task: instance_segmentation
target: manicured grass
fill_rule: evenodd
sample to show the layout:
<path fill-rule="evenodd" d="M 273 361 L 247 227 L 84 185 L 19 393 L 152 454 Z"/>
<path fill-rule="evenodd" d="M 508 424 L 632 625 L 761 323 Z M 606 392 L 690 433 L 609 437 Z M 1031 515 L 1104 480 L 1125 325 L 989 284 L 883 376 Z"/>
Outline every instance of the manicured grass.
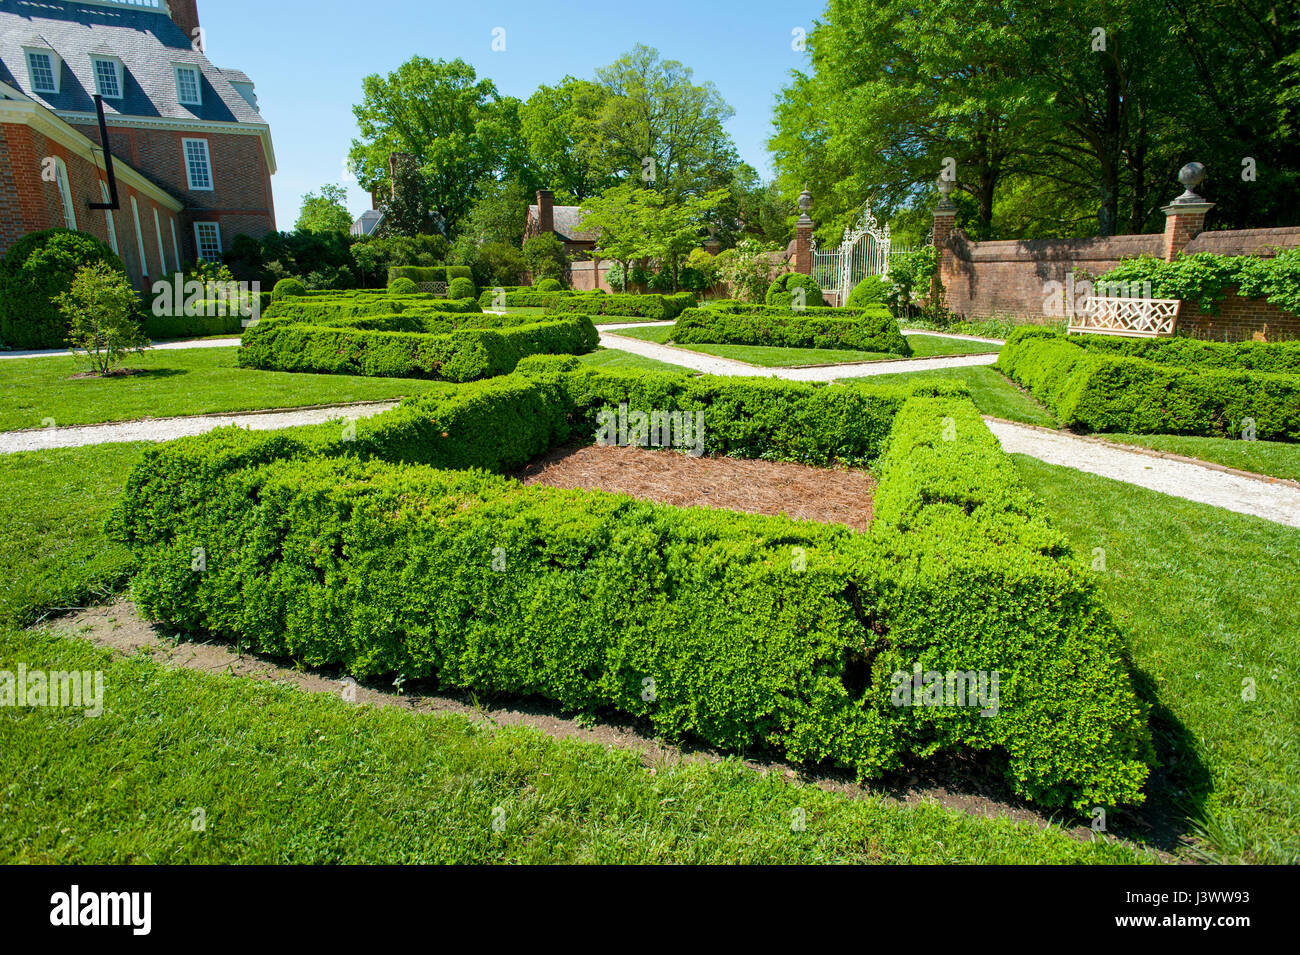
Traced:
<path fill-rule="evenodd" d="M 36 633 L 0 632 L 0 658 L 35 670 L 104 670 L 105 712 L 98 719 L 50 708 L 0 710 L 0 774 L 17 784 L 0 789 L 0 863 L 645 863 L 859 863 L 1136 862 L 1151 858 L 1120 844 L 1075 839 L 1058 829 L 977 818 L 929 804 L 905 806 L 873 798 L 852 799 L 747 769 L 737 763 L 645 766 L 635 753 L 572 741 L 556 742 L 535 729 L 476 727 L 463 718 L 349 704 L 335 695 L 311 695 L 270 683 L 166 669 L 141 657 L 122 658 L 74 640 Z M 203 811 L 203 831 L 194 831 L 195 809 Z"/>
<path fill-rule="evenodd" d="M 127 358 L 126 366 L 144 370 L 144 374 L 106 379 L 69 379 L 81 369 L 71 356 L 0 360 L 0 431 L 43 427 L 51 418 L 58 426 L 175 416 L 388 399 L 433 389 L 455 387 L 446 383 L 405 379 L 273 372 L 235 367 L 236 347 L 151 351 Z"/>
<path fill-rule="evenodd" d="M 1140 446 L 1163 452 L 1177 454 L 1264 475 L 1300 481 L 1300 444 L 1266 441 L 1248 441 L 1220 438 L 1173 435 L 1104 434 L 1096 436 L 1116 442 Z"/>
<path fill-rule="evenodd" d="M 1092 565 L 1103 550 L 1105 570 L 1094 573 L 1113 615 L 1133 644 L 1134 660 L 1147 696 L 1158 704 L 1153 724 L 1163 772 L 1152 778 L 1150 802 L 1186 811 L 1200 819 L 1209 853 L 1221 861 L 1300 863 L 1300 675 L 1300 530 L 1173 497 L 1016 455 L 1021 474 L 1049 506 L 1054 523 L 1068 533 L 1082 559 Z M 1242 699 L 1246 680 L 1253 681 L 1255 700 Z"/>
<path fill-rule="evenodd" d="M 661 344 L 669 342 L 675 329 L 675 325 L 661 325 L 642 328 L 622 329 L 613 333 L 616 334 Z"/>
<path fill-rule="evenodd" d="M 1054 428 L 1060 426 L 1055 418 L 1031 396 L 1019 388 L 991 366 L 972 366 L 886 375 L 870 378 L 874 382 L 890 382 L 918 379 L 941 378 L 965 382 L 970 387 L 972 399 L 981 413 L 1010 420 Z"/>
<path fill-rule="evenodd" d="M 678 372 L 688 374 L 696 374 L 693 370 L 684 367 L 663 362 L 658 360 L 613 349 L 599 348 L 592 352 L 577 358 L 581 364 L 604 368 Z"/>
<path fill-rule="evenodd" d="M 931 335 L 912 334 L 905 336 L 913 351 L 912 358 L 917 358 L 950 355 L 983 354 L 997 353 L 1001 349 L 1001 345 L 959 339 L 947 338 Z"/>
<path fill-rule="evenodd" d="M 26 625 L 50 608 L 82 605 L 122 587 L 133 563 L 127 549 L 106 539 L 104 521 L 146 445 L 137 443 L 0 455 L 0 483 L 6 490 L 0 501 L 0 625 Z"/>

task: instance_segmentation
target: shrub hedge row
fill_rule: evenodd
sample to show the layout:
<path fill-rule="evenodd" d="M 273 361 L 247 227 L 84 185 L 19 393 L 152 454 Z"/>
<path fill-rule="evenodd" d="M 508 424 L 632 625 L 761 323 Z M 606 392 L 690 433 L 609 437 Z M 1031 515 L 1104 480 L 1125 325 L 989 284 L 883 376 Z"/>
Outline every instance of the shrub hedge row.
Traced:
<path fill-rule="evenodd" d="M 274 303 L 264 314 L 264 318 L 279 318 L 315 322 L 326 319 L 409 313 L 414 314 L 481 313 L 482 309 L 474 299 L 452 300 L 430 295 L 419 295 L 403 297 L 382 295 L 332 295 L 321 297 L 310 297 L 282 300 Z"/>
<path fill-rule="evenodd" d="M 229 429 L 152 448 L 131 477 L 114 525 L 141 561 L 133 592 L 143 611 L 180 629 L 204 629 L 253 649 L 368 676 L 393 673 L 486 692 L 539 695 L 579 711 L 617 710 L 649 720 L 659 732 L 731 748 L 777 747 L 794 760 L 837 763 L 870 778 L 940 751 L 996 750 L 1016 791 L 1045 805 L 1087 808 L 1140 801 L 1147 749 L 1143 708 L 1132 692 L 1119 637 L 1082 572 L 1070 561 L 967 399 L 907 395 L 899 387 L 804 386 L 847 419 L 869 394 L 889 443 L 881 468 L 881 513 L 870 534 L 792 520 L 662 506 L 597 492 L 531 488 L 472 468 L 507 471 L 591 425 L 589 415 L 600 403 L 622 399 L 705 404 L 707 430 L 753 426 L 750 452 L 770 433 L 776 458 L 792 432 L 775 412 L 793 396 L 764 382 L 574 369 L 570 360 L 534 358 L 521 374 L 465 387 L 451 396 L 423 396 L 357 426 L 351 439 L 336 424 L 264 434 Z M 920 671 L 999 672 L 995 716 L 971 706 L 895 706 L 896 674 L 911 674 Z"/>
<path fill-rule="evenodd" d="M 470 267 L 466 266 L 391 266 L 388 271 L 388 281 L 389 285 L 399 278 L 407 278 L 418 284 L 438 282 L 449 283 L 456 278 L 472 279 L 472 273 Z"/>
<path fill-rule="evenodd" d="M 194 338 L 221 335 L 239 335 L 244 331 L 243 318 L 237 311 L 233 314 L 225 315 L 156 315 L 147 313 L 143 316 L 142 323 L 146 335 L 153 341 L 172 339 Z"/>
<path fill-rule="evenodd" d="M 1011 336 L 999 355 L 998 368 L 1049 406 L 1065 425 L 1097 432 L 1158 433 L 1239 437 L 1248 418 L 1253 422 L 1257 439 L 1300 441 L 1300 376 L 1223 368 L 1181 367 L 1082 346 L 1060 334 L 1040 329 L 1020 329 Z"/>
<path fill-rule="evenodd" d="M 685 292 L 669 295 L 647 294 L 620 294 L 586 293 L 564 295 L 546 308 L 549 314 L 563 314 L 580 313 L 594 315 L 629 316 L 663 320 L 674 319 L 686 309 L 695 305 L 696 301 L 693 293 Z"/>
<path fill-rule="evenodd" d="M 1300 341 L 1270 343 L 1250 341 L 1234 343 L 1224 343 L 1180 337 L 1148 339 L 1137 339 L 1104 335 L 1070 335 L 1069 340 L 1089 350 L 1137 357 L 1163 364 L 1193 367 L 1249 370 L 1300 375 Z"/>
<path fill-rule="evenodd" d="M 752 313 L 708 308 L 692 308 L 685 311 L 678 317 L 673 336 L 675 341 L 682 344 L 705 344 L 761 345 L 816 349 L 854 349 L 871 352 L 909 356 L 913 352 L 888 309 L 866 310 L 859 314 L 845 315 L 837 309 L 821 308 L 793 314 Z"/>
<path fill-rule="evenodd" d="M 572 293 L 561 292 L 542 292 L 529 288 L 514 290 L 504 290 L 504 302 L 499 304 L 509 307 L 548 308 Z M 478 301 L 482 308 L 494 308 L 499 307 L 496 299 L 497 293 L 496 289 L 490 288 L 481 292 Z"/>
<path fill-rule="evenodd" d="M 495 328 L 473 327 L 452 328 L 447 315 L 439 319 L 424 319 L 428 327 L 451 328 L 440 333 L 362 329 L 352 325 L 309 324 L 286 319 L 263 321 L 246 330 L 238 356 L 239 366 L 269 370 L 433 379 L 464 382 L 510 373 L 524 356 L 540 353 L 584 354 L 594 349 L 600 338 L 589 318 L 583 316 Z M 380 319 L 377 324 L 393 324 Z"/>

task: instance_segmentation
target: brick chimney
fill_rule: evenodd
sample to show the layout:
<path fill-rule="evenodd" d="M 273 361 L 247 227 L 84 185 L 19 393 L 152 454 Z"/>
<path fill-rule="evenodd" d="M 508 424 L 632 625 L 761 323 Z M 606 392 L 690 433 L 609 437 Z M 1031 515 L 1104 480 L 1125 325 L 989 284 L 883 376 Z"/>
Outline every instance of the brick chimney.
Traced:
<path fill-rule="evenodd" d="M 539 233 L 554 233 L 554 195 L 552 190 L 540 188 L 537 192 L 538 219 Z"/>
<path fill-rule="evenodd" d="M 197 39 L 194 31 L 201 27 L 197 10 L 197 0 L 168 0 L 168 5 L 173 22 L 185 33 L 186 37 L 192 40 Z"/>

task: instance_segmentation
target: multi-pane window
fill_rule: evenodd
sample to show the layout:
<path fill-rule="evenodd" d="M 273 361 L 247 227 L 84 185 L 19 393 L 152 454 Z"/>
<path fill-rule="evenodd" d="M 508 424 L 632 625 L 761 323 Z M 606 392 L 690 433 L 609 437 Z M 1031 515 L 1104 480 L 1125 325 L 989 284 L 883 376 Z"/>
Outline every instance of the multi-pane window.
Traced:
<path fill-rule="evenodd" d="M 53 58 L 50 53 L 29 51 L 27 55 L 31 87 L 34 92 L 47 93 L 56 93 L 58 89 Z"/>
<path fill-rule="evenodd" d="M 220 261 L 222 251 L 220 229 L 219 224 L 214 222 L 200 222 L 195 224 L 197 250 L 199 258 L 204 261 Z"/>
<path fill-rule="evenodd" d="M 110 59 L 94 58 L 93 63 L 97 93 L 106 98 L 122 98 L 122 88 L 118 62 Z"/>
<path fill-rule="evenodd" d="M 177 66 L 175 72 L 176 78 L 178 99 L 181 104 L 196 106 L 201 105 L 199 71 L 193 66 Z"/>
<path fill-rule="evenodd" d="M 189 190 L 209 191 L 213 189 L 209 152 L 207 140 L 199 139 L 183 139 L 184 155 L 189 186 Z"/>

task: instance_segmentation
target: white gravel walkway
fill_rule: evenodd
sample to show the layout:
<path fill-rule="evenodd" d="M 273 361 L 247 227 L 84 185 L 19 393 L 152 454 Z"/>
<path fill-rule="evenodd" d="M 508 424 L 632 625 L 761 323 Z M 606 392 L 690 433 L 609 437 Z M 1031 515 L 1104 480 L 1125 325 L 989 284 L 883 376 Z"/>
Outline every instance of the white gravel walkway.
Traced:
<path fill-rule="evenodd" d="M 241 342 L 240 337 L 168 342 L 151 345 L 149 349 L 159 351 L 227 347 L 238 346 Z M 0 351 L 0 359 L 13 359 L 60 356 L 70 356 L 70 352 L 67 348 L 56 350 L 20 351 Z"/>
<path fill-rule="evenodd" d="M 271 430 L 301 425 L 321 423 L 340 418 L 351 420 L 372 416 L 395 407 L 398 402 L 382 401 L 291 410 L 222 415 L 209 415 L 137 420 L 127 422 L 0 433 L 0 454 L 140 441 L 159 442 L 202 433 L 233 424 L 252 430 Z"/>
<path fill-rule="evenodd" d="M 1162 493 L 1251 515 L 1294 527 L 1300 527 L 1300 487 L 1263 478 L 1248 477 L 1218 469 L 1107 445 L 1103 442 L 1021 424 L 986 418 L 986 423 L 1007 452 L 1025 454 L 1046 462 L 1121 481 Z"/>

